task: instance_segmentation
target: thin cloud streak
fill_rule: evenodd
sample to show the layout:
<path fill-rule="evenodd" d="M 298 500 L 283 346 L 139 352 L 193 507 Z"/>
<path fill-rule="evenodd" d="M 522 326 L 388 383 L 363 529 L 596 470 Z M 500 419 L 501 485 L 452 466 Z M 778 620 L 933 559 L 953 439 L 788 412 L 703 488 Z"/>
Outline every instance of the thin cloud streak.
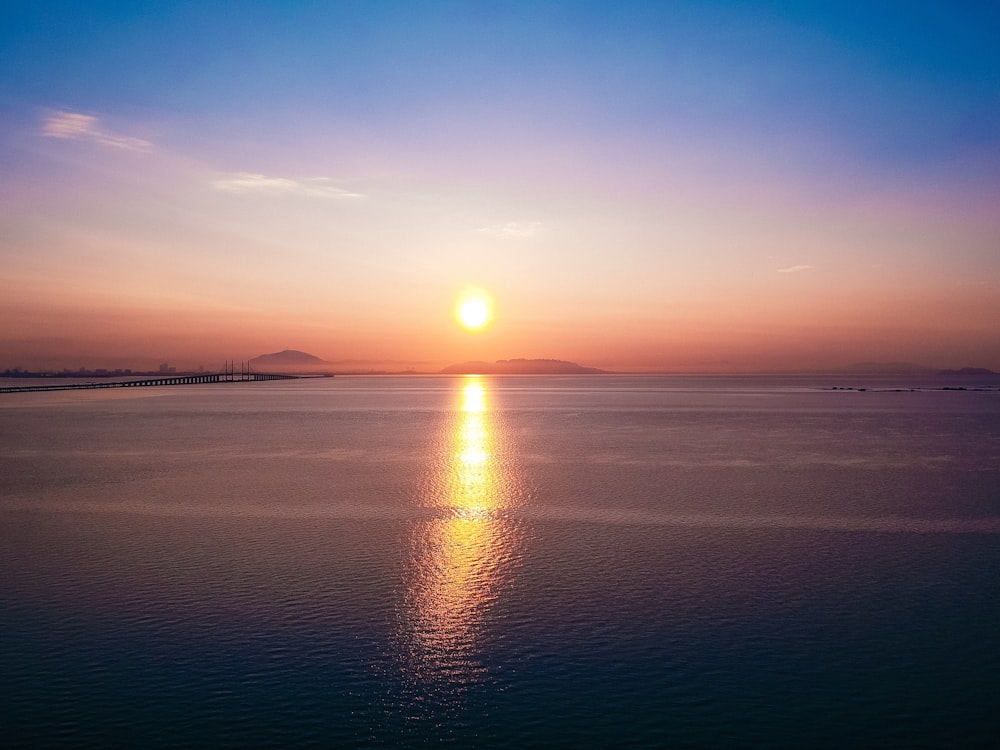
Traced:
<path fill-rule="evenodd" d="M 153 144 L 147 140 L 115 133 L 101 128 L 97 117 L 69 111 L 60 111 L 44 119 L 42 134 L 48 137 L 67 140 L 85 140 L 120 149 L 139 152 L 147 152 L 153 149 Z"/>
<path fill-rule="evenodd" d="M 542 222 L 538 221 L 513 221 L 480 228 L 479 232 L 506 239 L 527 239 L 535 236 L 542 230 L 543 226 Z"/>
<path fill-rule="evenodd" d="M 795 265 L 789 267 L 778 269 L 777 270 L 778 273 L 797 273 L 803 271 L 809 270 L 813 268 L 811 265 Z"/>
<path fill-rule="evenodd" d="M 323 177 L 300 179 L 267 176 L 259 173 L 237 172 L 212 181 L 212 186 L 217 190 L 237 194 L 270 194 L 274 195 L 287 194 L 298 195 L 326 199 L 341 199 L 362 197 L 361 194 L 345 190 L 332 184 L 329 178 Z"/>

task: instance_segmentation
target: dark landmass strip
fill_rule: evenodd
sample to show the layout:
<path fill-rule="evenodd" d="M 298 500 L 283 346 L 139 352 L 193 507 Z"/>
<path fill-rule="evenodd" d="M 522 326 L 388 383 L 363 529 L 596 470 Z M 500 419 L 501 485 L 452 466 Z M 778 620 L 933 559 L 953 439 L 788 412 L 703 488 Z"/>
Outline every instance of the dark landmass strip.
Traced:
<path fill-rule="evenodd" d="M 881 369 L 870 370 L 866 372 L 847 370 L 837 371 L 845 374 L 877 376 L 916 376 L 922 381 L 922 385 L 903 385 L 896 387 L 888 387 L 876 385 L 866 387 L 848 386 L 833 386 L 825 390 L 854 391 L 863 392 L 868 391 L 887 392 L 956 391 L 981 391 L 1000 392 L 1000 384 L 994 380 L 1000 378 L 1000 373 L 986 368 L 965 367 L 958 369 L 932 370 L 926 367 L 918 370 L 898 371 L 892 372 Z M 903 365 L 907 363 L 862 363 L 877 367 L 883 367 L 895 365 Z M 992 383 L 988 378 L 994 379 Z M 921 367 L 915 365 L 909 367 Z"/>
<path fill-rule="evenodd" d="M 841 391 L 866 392 L 890 392 L 899 393 L 903 392 L 916 393 L 927 391 L 958 391 L 981 392 L 995 392 L 1000 393 L 1000 385 L 991 385 L 985 384 L 981 386 L 970 386 L 904 387 L 889 388 L 879 387 L 852 387 L 836 386 L 825 388 L 822 390 Z"/>
<path fill-rule="evenodd" d="M 532 375 L 543 374 L 607 374 L 607 371 L 589 367 L 585 367 L 572 362 L 550 359 L 512 359 L 510 360 L 499 360 L 492 363 L 481 361 L 470 361 L 452 365 L 441 370 L 441 374 L 528 374 Z"/>

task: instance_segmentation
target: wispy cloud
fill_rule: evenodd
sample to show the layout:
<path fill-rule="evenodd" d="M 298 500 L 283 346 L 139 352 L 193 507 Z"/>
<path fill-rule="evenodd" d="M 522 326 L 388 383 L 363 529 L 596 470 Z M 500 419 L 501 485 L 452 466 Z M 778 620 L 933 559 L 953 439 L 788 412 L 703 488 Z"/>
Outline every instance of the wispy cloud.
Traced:
<path fill-rule="evenodd" d="M 513 221 L 480 228 L 480 232 L 506 239 L 524 239 L 533 237 L 541 231 L 543 227 L 543 223 L 539 221 Z"/>
<path fill-rule="evenodd" d="M 282 177 L 273 177 L 258 173 L 239 172 L 229 174 L 213 181 L 212 186 L 217 190 L 238 194 L 289 194 L 328 199 L 361 198 L 361 194 L 342 189 L 332 184 L 329 178 L 321 177 L 301 179 L 294 179 Z"/>
<path fill-rule="evenodd" d="M 43 124 L 43 136 L 61 139 L 85 140 L 120 149 L 142 152 L 150 151 L 154 145 L 146 140 L 113 132 L 102 127 L 97 117 L 69 111 L 59 111 L 45 118 Z"/>
<path fill-rule="evenodd" d="M 812 265 L 796 265 L 788 267 L 777 269 L 777 273 L 795 273 L 812 269 Z"/>

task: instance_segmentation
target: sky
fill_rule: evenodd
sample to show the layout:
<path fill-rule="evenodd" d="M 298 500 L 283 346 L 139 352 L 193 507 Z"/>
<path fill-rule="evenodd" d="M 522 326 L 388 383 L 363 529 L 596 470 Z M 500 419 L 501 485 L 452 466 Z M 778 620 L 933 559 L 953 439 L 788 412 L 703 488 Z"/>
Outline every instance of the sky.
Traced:
<path fill-rule="evenodd" d="M 253 2 L 0 1 L 0 368 L 221 368 L 223 362 L 286 349 L 304 350 L 343 367 L 431 371 L 465 359 L 556 358 L 617 371 L 770 372 L 835 368 L 863 361 L 907 361 L 933 367 L 1000 366 L 1000 4 L 986 2 L 502 2 Z M 490 293 L 495 318 L 484 332 L 466 332 L 455 322 L 455 303 L 470 285 Z"/>

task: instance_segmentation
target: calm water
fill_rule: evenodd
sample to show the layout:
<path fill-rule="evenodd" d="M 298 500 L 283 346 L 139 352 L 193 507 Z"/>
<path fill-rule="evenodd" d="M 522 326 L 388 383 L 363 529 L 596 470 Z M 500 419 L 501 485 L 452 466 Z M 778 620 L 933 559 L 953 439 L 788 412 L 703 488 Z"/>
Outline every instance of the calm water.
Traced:
<path fill-rule="evenodd" d="M 0 727 L 5 745 L 263 746 L 700 747 L 990 746 L 1000 731 L 1000 392 L 867 392 L 822 390 L 826 385 L 911 385 L 800 379 L 592 377 L 492 378 L 373 378 L 0 395 Z"/>

